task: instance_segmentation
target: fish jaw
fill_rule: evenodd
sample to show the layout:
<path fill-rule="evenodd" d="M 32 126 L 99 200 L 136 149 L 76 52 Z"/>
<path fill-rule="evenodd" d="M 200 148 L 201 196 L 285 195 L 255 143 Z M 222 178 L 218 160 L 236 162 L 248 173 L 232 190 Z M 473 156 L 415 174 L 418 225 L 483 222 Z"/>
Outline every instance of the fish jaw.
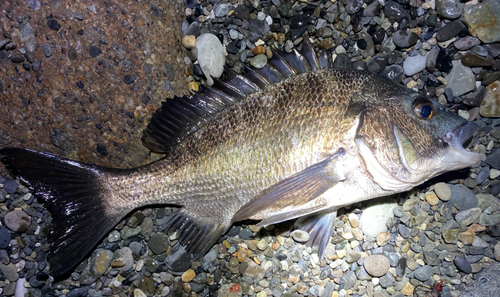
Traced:
<path fill-rule="evenodd" d="M 456 170 L 472 166 L 480 161 L 481 161 L 481 155 L 477 153 L 469 151 L 464 147 L 472 138 L 479 133 L 480 127 L 476 124 L 472 122 L 468 122 L 463 125 L 450 132 L 446 133 L 442 140 L 449 145 L 447 151 L 444 155 L 444 163 L 448 166 L 447 170 Z"/>

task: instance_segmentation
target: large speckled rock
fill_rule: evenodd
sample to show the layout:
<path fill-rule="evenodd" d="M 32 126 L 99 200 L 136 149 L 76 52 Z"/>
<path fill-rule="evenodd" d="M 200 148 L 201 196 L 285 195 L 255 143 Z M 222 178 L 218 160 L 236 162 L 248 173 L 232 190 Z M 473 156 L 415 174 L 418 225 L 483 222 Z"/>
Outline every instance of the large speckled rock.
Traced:
<path fill-rule="evenodd" d="M 483 101 L 482 102 L 480 108 L 480 112 L 481 116 L 486 117 L 500 117 L 500 81 L 496 81 L 487 86 Z"/>
<path fill-rule="evenodd" d="M 196 39 L 196 48 L 198 52 L 198 62 L 207 80 L 207 83 L 210 87 L 214 83 L 211 76 L 218 78 L 222 75 L 225 63 L 225 59 L 224 50 L 221 43 L 215 34 L 208 33 L 200 36 Z"/>
<path fill-rule="evenodd" d="M 490 43 L 500 41 L 500 1 L 496 0 L 491 0 L 472 5 L 465 5 L 462 17 L 463 20 L 469 28 L 470 35 L 477 37 L 485 43 Z"/>
<path fill-rule="evenodd" d="M 99 277 L 105 273 L 109 267 L 113 259 L 113 252 L 106 250 L 102 249 L 98 249 L 93 252 L 90 260 L 86 267 L 80 276 L 80 283 L 84 285 L 89 285 L 96 281 Z"/>
<path fill-rule="evenodd" d="M 372 255 L 364 259 L 364 267 L 367 272 L 371 275 L 375 277 L 380 277 L 386 274 L 388 271 L 390 267 L 390 261 L 385 256 L 381 255 Z"/>

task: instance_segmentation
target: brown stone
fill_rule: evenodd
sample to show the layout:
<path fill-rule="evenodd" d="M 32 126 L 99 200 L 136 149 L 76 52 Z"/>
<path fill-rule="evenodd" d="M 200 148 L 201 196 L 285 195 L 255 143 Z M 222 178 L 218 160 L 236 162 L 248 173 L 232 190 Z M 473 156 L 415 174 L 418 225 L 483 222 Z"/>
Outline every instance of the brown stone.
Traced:
<path fill-rule="evenodd" d="M 459 233 L 459 240 L 463 242 L 465 244 L 469 245 L 473 243 L 475 236 L 475 235 L 474 231 L 470 228 L 469 227 L 466 231 Z"/>

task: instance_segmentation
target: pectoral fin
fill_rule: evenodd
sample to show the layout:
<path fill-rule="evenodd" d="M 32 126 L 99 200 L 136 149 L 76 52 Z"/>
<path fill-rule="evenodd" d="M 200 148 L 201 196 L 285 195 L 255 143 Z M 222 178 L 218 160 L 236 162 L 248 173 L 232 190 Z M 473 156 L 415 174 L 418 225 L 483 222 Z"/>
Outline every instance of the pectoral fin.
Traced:
<path fill-rule="evenodd" d="M 295 224 L 295 228 L 308 232 L 310 236 L 310 238 L 306 245 L 311 247 L 318 246 L 319 250 L 318 249 L 319 258 L 321 259 L 325 251 L 331 236 L 333 230 L 336 217 L 336 211 L 326 213 L 319 213 L 304 217 L 300 218 Z"/>
<path fill-rule="evenodd" d="M 336 153 L 320 162 L 311 166 L 300 172 L 287 178 L 263 191 L 261 194 L 245 205 L 237 212 L 233 218 L 233 222 L 250 218 L 260 212 L 269 211 L 276 214 L 262 221 L 260 225 L 275 223 L 295 218 L 310 213 L 317 211 L 325 207 L 327 202 L 309 203 L 339 182 L 341 180 L 336 173 L 334 167 L 336 159 L 345 153 L 344 149 L 339 149 Z M 281 212 L 279 211 L 287 208 L 291 208 L 290 210 Z"/>

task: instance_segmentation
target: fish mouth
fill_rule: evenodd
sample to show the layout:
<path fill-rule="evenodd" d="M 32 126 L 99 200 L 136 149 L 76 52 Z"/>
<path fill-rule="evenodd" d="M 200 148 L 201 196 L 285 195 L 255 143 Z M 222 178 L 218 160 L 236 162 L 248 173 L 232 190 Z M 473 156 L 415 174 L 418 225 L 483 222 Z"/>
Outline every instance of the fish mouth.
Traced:
<path fill-rule="evenodd" d="M 462 168 L 474 165 L 481 160 L 481 155 L 477 153 L 469 151 L 468 149 L 478 138 L 481 130 L 479 125 L 472 122 L 468 122 L 463 125 L 458 127 L 450 132 L 446 133 L 442 140 L 450 146 L 449 154 L 445 156 L 447 164 L 451 165 L 456 168 Z"/>

